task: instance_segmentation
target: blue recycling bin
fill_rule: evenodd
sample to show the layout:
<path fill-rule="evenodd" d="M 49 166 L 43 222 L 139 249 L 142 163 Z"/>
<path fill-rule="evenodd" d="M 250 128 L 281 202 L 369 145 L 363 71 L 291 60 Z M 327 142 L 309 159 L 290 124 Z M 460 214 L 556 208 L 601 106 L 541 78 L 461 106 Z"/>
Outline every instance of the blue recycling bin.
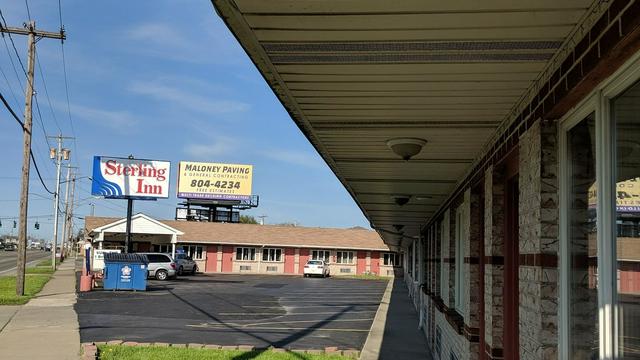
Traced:
<path fill-rule="evenodd" d="M 145 255 L 133 254 L 109 253 L 104 253 L 104 264 L 105 262 L 103 284 L 105 290 L 140 290 L 145 291 L 146 287 L 148 268 L 148 260 Z"/>

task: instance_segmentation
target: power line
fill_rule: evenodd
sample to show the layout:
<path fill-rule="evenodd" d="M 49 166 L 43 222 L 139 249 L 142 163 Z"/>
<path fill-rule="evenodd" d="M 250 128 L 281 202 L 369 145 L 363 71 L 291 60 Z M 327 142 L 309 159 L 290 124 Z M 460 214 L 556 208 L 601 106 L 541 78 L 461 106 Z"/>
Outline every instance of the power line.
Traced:
<path fill-rule="evenodd" d="M 55 123 L 60 133 L 62 133 L 62 130 L 59 124 L 53 108 L 51 100 L 49 95 L 47 86 L 46 85 L 46 81 L 44 76 L 44 72 L 42 69 L 41 62 L 38 55 L 36 53 L 36 63 L 38 66 L 39 71 L 45 93 L 50 110 Z M 36 103 L 38 107 L 38 113 L 39 111 L 39 107 L 37 101 L 37 95 L 36 97 Z"/>
<path fill-rule="evenodd" d="M 8 88 L 11 93 L 14 100 L 16 104 L 20 104 L 15 93 L 7 76 L 2 67 L 0 67 L 0 73 L 2 73 L 3 78 L 4 78 Z"/>
<path fill-rule="evenodd" d="M 12 57 L 11 52 L 7 43 L 6 38 L 2 32 L 2 36 L 5 47 L 6 50 L 13 69 L 16 77 L 20 86 L 21 90 L 25 91 L 24 90 L 21 79 L 19 75 L 13 59 L 13 55 Z M 0 25 L 2 25 L 1 22 Z"/>
<path fill-rule="evenodd" d="M 3 40 L 5 44 L 5 48 L 7 52 L 15 74 L 17 78 L 21 88 L 22 88 L 22 83 L 11 54 L 4 36 L 4 31 L 2 34 Z M 6 32 L 11 42 L 17 58 L 20 64 L 26 77 L 26 71 L 25 69 L 10 32 Z M 39 116 L 40 121 L 48 147 L 50 148 L 50 145 L 48 141 L 45 128 L 42 119 L 38 101 L 36 96 L 36 105 Z M 0 24 L 3 28 L 7 28 L 8 26 L 5 19 L 1 9 L 0 10 L 0 17 L 3 21 Z M 8 102 L 3 98 L 3 103 L 8 107 Z M 20 120 L 21 126 L 24 130 L 24 125 Z M 11 111 L 15 118 L 16 117 L 15 112 Z M 40 176 L 40 172 L 37 168 L 38 175 Z M 49 191 L 44 182 L 43 185 Z M 10 90 L 13 92 L 10 86 Z M 16 101 L 18 103 L 17 98 Z M 35 158 L 34 163 L 35 165 Z"/>
<path fill-rule="evenodd" d="M 24 123 L 20 119 L 8 103 L 2 93 L 0 93 L 0 99 L 4 105 L 11 114 L 15 120 L 19 123 L 21 128 L 22 128 L 24 132 Z M 43 179 L 36 161 L 32 149 L 30 152 L 31 160 L 37 173 L 39 179 L 45 190 L 51 194 L 54 194 L 46 185 Z"/>
<path fill-rule="evenodd" d="M 68 76 L 66 68 L 66 57 L 64 47 L 64 40 L 61 40 L 61 48 L 62 60 L 64 79 L 66 99 L 67 107 L 67 111 L 71 132 L 74 138 L 73 143 L 73 151 L 77 154 L 77 150 L 75 130 L 72 117 L 70 106 L 69 86 L 68 81 Z M 63 21 L 61 0 L 58 0 L 59 20 L 60 32 L 63 33 L 64 31 L 64 26 Z M 76 156 L 73 161 L 77 164 Z"/>
<path fill-rule="evenodd" d="M 11 35 L 11 33 L 7 33 L 17 58 L 26 77 L 27 73 L 27 72 L 21 58 L 17 49 L 15 45 L 15 43 Z M 3 23 L 4 23 L 3 27 L 6 28 L 8 27 L 6 20 L 3 15 L 2 10 L 0 10 L 0 18 L 1 18 Z"/>
<path fill-rule="evenodd" d="M 28 0 L 25 0 L 25 3 L 27 11 L 28 18 L 29 20 L 33 19 L 31 17 L 28 1 Z"/>

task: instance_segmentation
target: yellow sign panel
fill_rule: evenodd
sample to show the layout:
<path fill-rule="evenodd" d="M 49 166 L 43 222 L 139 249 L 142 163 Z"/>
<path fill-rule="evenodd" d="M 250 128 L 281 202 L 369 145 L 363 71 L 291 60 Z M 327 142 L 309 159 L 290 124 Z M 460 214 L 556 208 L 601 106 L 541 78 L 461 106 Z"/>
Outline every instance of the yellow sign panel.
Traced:
<path fill-rule="evenodd" d="M 616 188 L 616 203 L 617 211 L 622 212 L 640 212 L 640 178 L 635 178 L 629 180 L 618 182 Z M 595 208 L 597 203 L 597 197 L 596 184 L 594 183 L 589 189 L 589 208 Z"/>
<path fill-rule="evenodd" d="M 245 200 L 249 199 L 252 193 L 252 181 L 253 165 L 211 163 L 191 162 L 181 161 L 179 164 L 177 198 L 200 199 L 233 200 Z"/>

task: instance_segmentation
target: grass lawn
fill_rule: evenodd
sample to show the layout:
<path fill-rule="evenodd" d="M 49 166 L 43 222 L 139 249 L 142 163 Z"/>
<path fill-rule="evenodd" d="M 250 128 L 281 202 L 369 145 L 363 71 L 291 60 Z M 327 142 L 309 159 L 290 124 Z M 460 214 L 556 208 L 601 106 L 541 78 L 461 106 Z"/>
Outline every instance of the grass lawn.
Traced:
<path fill-rule="evenodd" d="M 41 290 L 51 277 L 50 273 L 40 275 L 29 275 L 25 277 L 25 296 L 15 296 L 16 282 L 16 276 L 6 276 L 0 277 L 0 305 L 17 305 L 24 304 Z"/>
<path fill-rule="evenodd" d="M 51 274 L 53 273 L 53 269 L 49 266 L 39 266 L 35 267 L 30 267 L 26 268 L 26 274 Z"/>
<path fill-rule="evenodd" d="M 98 347 L 100 360 L 247 360 L 251 359 L 262 360 L 338 360 L 353 359 L 342 356 L 319 354 L 321 355 L 299 353 L 285 352 L 278 353 L 271 351 L 252 351 L 248 352 L 236 350 L 234 351 L 207 349 L 197 349 L 145 346 L 100 345 Z"/>
<path fill-rule="evenodd" d="M 38 267 L 42 267 L 46 266 L 51 267 L 51 258 L 40 261 L 36 266 Z M 61 260 L 57 259 L 56 262 L 57 265 L 59 265 Z"/>

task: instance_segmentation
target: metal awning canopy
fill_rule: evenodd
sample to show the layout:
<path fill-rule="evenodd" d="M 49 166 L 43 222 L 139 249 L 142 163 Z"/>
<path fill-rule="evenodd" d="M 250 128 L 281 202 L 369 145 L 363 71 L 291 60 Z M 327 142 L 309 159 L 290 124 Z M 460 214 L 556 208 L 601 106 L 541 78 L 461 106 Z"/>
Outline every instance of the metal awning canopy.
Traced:
<path fill-rule="evenodd" d="M 368 0 L 213 0 L 216 10 L 244 48 L 298 126 L 324 159 L 389 245 L 397 245 L 400 239 L 393 225 L 403 225 L 404 236 L 415 236 L 451 193 L 487 147 L 544 77 L 572 43 L 572 37 L 602 5 L 591 0 L 496 0 L 408 1 Z M 390 150 L 385 141 L 397 137 L 418 137 L 428 141 L 419 155 L 406 163 Z M 397 206 L 392 197 L 397 194 L 412 195 L 405 206 Z"/>

